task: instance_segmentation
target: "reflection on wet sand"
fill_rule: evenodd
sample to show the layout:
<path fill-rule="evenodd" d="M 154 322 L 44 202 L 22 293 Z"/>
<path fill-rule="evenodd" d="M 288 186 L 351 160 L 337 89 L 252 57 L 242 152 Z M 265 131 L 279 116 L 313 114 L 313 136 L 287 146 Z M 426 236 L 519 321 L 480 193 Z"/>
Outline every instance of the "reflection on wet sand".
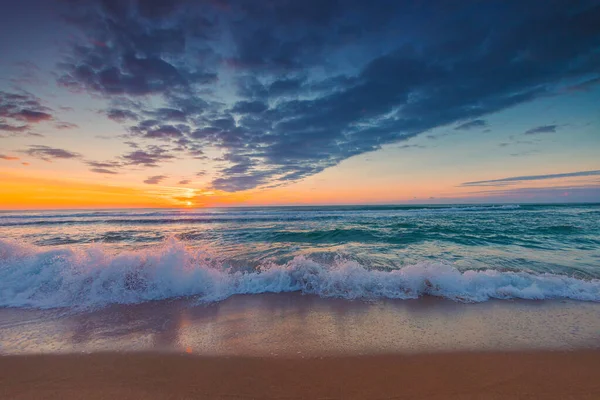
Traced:
<path fill-rule="evenodd" d="M 328 299 L 298 294 L 264 294 L 232 297 L 222 302 L 206 305 L 187 299 L 147 303 L 139 305 L 113 306 L 96 311 L 76 313 L 60 311 L 0 309 L 0 350 L 3 354 L 114 351 L 170 351 L 209 355 L 311 356 L 331 354 L 403 353 L 466 350 L 549 349 L 570 349 L 586 347 L 600 347 L 600 304 L 569 301 L 493 301 L 476 304 L 462 304 L 428 297 L 415 300 L 392 300 L 369 302 Z"/>

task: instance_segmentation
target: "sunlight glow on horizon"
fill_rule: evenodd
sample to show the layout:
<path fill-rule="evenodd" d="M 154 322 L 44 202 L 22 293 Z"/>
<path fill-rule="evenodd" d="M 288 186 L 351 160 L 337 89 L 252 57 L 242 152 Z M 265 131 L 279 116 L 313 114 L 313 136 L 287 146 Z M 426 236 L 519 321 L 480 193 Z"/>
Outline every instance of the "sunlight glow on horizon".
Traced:
<path fill-rule="evenodd" d="M 374 186 L 368 191 L 341 187 L 316 190 L 304 188 L 300 185 L 294 188 L 280 187 L 269 190 L 254 190 L 230 193 L 196 188 L 153 185 L 149 188 L 141 187 L 131 187 L 38 177 L 31 177 L 20 174 L 3 174 L 3 183 L 0 189 L 0 209 L 60 209 L 83 208 L 192 208 L 245 206 L 298 205 L 373 204 L 456 203 L 485 202 L 487 198 L 491 202 L 529 202 L 526 195 L 520 199 L 510 196 L 500 199 L 492 196 L 498 191 L 484 188 L 448 187 L 446 195 L 437 197 L 429 196 L 428 190 L 440 189 L 439 183 L 432 188 L 412 186 L 396 191 L 386 185 Z M 533 190 L 541 190 L 556 187 L 558 198 L 568 203 L 572 192 L 594 181 L 586 177 L 568 179 L 556 179 L 551 182 L 534 182 L 515 186 Z M 536 202 L 537 198 L 530 195 L 530 202 Z M 478 196 L 473 202 L 474 194 Z"/>

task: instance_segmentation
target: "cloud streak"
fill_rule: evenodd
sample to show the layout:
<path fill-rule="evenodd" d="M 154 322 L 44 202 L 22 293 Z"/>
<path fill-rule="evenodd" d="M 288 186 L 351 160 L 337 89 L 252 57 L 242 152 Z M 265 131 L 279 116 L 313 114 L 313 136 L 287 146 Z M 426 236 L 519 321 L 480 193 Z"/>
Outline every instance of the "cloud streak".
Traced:
<path fill-rule="evenodd" d="M 548 133 L 555 133 L 557 129 L 557 125 L 544 125 L 534 128 L 530 129 L 524 132 L 525 135 L 532 135 Z"/>
<path fill-rule="evenodd" d="M 453 129 L 458 130 L 470 130 L 480 128 L 482 129 L 487 127 L 488 125 L 486 121 L 481 119 L 477 119 L 479 120 L 475 120 L 464 123 Z"/>
<path fill-rule="evenodd" d="M 49 162 L 55 159 L 76 159 L 82 156 L 78 153 L 73 152 L 63 149 L 59 148 L 55 148 L 43 145 L 30 145 L 28 149 L 25 150 L 21 150 L 21 152 L 30 156 L 36 158 Z"/>
<path fill-rule="evenodd" d="M 565 178 L 582 177 L 595 176 L 600 175 L 600 170 L 592 170 L 588 171 L 584 171 L 564 173 L 540 175 L 519 176 L 499 179 L 479 181 L 469 182 L 462 183 L 460 186 L 468 187 L 477 186 L 504 186 L 525 181 L 530 181 Z"/>
<path fill-rule="evenodd" d="M 167 176 L 163 175 L 155 175 L 157 176 L 152 176 L 143 181 L 146 184 L 151 184 L 153 185 L 158 184 L 165 179 L 168 178 Z"/>

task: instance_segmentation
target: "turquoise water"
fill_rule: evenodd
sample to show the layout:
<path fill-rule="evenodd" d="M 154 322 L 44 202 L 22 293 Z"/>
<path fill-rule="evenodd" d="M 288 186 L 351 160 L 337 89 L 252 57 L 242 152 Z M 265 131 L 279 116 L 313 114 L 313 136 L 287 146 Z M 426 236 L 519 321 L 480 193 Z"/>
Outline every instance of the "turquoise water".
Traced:
<path fill-rule="evenodd" d="M 482 301 L 491 298 L 571 298 L 600 301 L 600 204 L 582 205 L 509 205 L 282 207 L 186 210 L 121 210 L 99 211 L 0 212 L 0 306 L 52 307 L 85 304 L 127 303 L 183 296 L 196 296 L 203 301 L 215 301 L 237 293 L 299 291 L 327 296 L 354 298 L 398 297 L 411 298 L 423 295 L 437 295 L 461 301 Z"/>

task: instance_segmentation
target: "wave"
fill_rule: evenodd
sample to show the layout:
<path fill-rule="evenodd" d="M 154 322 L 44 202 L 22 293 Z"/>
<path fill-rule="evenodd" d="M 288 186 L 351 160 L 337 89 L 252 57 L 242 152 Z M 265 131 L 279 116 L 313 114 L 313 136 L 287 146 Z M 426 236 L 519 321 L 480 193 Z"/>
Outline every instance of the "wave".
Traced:
<path fill-rule="evenodd" d="M 125 304 L 192 296 L 203 302 L 219 301 L 236 294 L 295 292 L 350 299 L 412 299 L 427 295 L 446 298 L 461 302 L 480 302 L 492 299 L 573 299 L 587 301 L 600 301 L 600 279 L 584 280 L 561 275 L 489 270 L 475 270 L 461 271 L 444 263 L 421 263 L 394 270 L 371 270 L 355 261 L 339 260 L 327 265 L 305 257 L 297 257 L 284 264 L 267 263 L 250 270 L 235 270 L 209 256 L 205 251 L 186 248 L 183 243 L 173 238 L 156 247 L 133 251 L 124 251 L 114 254 L 99 244 L 86 248 L 45 249 L 0 239 L 0 307 L 56 308 L 61 307 L 100 307 L 116 303 Z"/>
<path fill-rule="evenodd" d="M 516 210 L 521 208 L 521 206 L 517 204 L 507 204 L 503 205 L 494 205 L 474 206 L 452 207 L 446 207 L 437 209 L 435 210 L 452 211 L 486 211 L 509 210 Z"/>
<path fill-rule="evenodd" d="M 376 211 L 394 211 L 411 215 L 425 213 L 455 213 L 520 210 L 520 205 L 504 205 L 458 206 L 437 206 L 421 207 L 409 206 L 382 208 L 347 209 L 319 210 L 306 211 L 302 213 L 292 212 L 281 208 L 277 210 L 248 209 L 244 211 L 232 211 L 228 212 L 218 211 L 209 212 L 177 210 L 140 213 L 133 210 L 125 212 L 102 212 L 46 214 L 20 214 L 0 215 L 0 226 L 8 227 L 19 226 L 50 226 L 73 225 L 92 225 L 96 224 L 111 225 L 143 225 L 154 224 L 158 225 L 175 224 L 242 223 L 291 222 L 313 220 L 317 221 L 336 220 L 356 216 L 370 216 L 376 218 L 388 218 L 390 215 L 380 216 Z"/>
<path fill-rule="evenodd" d="M 0 226 L 10 227 L 15 226 L 40 226 L 63 225 L 92 225 L 96 224 L 111 225 L 158 225 L 181 224 L 202 224 L 225 223 L 254 223 L 277 222 L 295 222 L 308 220 L 306 217 L 278 216 L 266 217 L 259 216 L 257 217 L 230 217 L 192 218 L 187 217 L 177 218 L 152 218 L 138 219 L 136 215 L 132 215 L 130 218 L 106 219 L 71 219 L 59 220 L 55 219 L 32 221 L 18 221 L 0 222 Z M 333 215 L 311 217 L 310 220 L 331 220 L 340 219 L 341 217 Z"/>

